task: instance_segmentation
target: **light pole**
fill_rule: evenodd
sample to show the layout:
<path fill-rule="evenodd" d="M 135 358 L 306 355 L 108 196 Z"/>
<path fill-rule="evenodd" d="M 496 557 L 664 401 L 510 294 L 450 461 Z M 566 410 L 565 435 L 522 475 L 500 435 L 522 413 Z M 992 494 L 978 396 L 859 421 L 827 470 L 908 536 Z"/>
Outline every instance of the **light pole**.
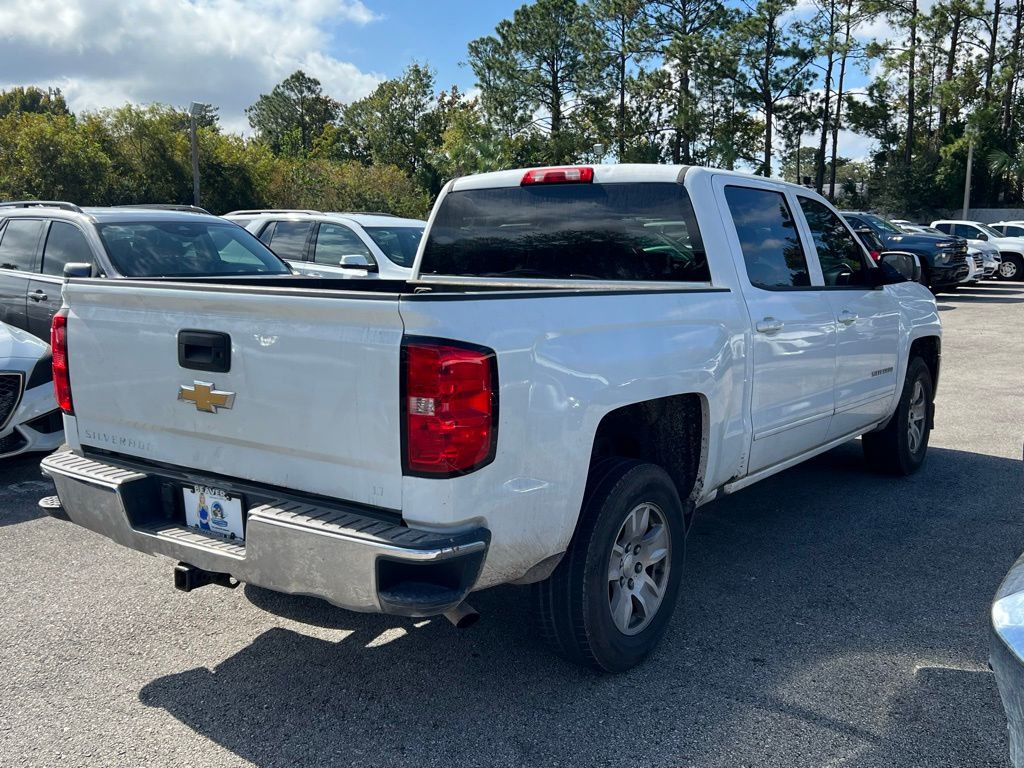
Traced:
<path fill-rule="evenodd" d="M 198 207 L 200 206 L 200 182 L 198 160 L 197 125 L 196 118 L 208 105 L 204 103 L 196 102 L 192 102 L 189 107 L 189 125 L 191 152 L 191 158 L 193 182 L 193 204 Z"/>
<path fill-rule="evenodd" d="M 974 145 L 973 136 L 968 132 L 968 138 L 969 142 L 964 191 L 962 212 L 961 219 L 967 220 L 970 203 L 970 195 Z"/>

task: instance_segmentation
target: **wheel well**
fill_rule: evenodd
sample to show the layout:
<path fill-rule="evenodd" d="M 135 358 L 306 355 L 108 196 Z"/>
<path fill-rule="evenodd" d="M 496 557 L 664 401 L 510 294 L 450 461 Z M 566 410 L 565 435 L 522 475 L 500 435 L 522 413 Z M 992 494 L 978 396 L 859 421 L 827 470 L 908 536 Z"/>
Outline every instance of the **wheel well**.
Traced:
<path fill-rule="evenodd" d="M 618 456 L 650 462 L 661 466 L 672 478 L 685 508 L 692 509 L 686 502 L 693 499 L 700 490 L 700 481 L 706 435 L 703 398 L 696 394 L 683 394 L 640 402 L 611 411 L 603 417 L 595 437 L 591 460 L 592 467 L 602 459 Z"/>
<path fill-rule="evenodd" d="M 940 368 L 941 344 L 940 338 L 932 335 L 915 340 L 911 346 L 908 360 L 917 357 L 921 357 L 928 367 L 931 374 L 933 385 L 933 391 L 937 388 Z"/>

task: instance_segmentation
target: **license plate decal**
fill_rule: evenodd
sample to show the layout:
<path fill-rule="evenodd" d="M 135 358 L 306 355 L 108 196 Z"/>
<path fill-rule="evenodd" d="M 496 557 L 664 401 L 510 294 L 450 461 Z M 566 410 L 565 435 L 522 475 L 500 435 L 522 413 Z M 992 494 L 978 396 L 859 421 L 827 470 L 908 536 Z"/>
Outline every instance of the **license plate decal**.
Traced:
<path fill-rule="evenodd" d="M 182 488 L 183 501 L 187 526 L 202 533 L 211 535 L 234 541 L 244 541 L 244 512 L 241 498 L 232 496 L 225 490 L 209 486 L 196 485 Z"/>

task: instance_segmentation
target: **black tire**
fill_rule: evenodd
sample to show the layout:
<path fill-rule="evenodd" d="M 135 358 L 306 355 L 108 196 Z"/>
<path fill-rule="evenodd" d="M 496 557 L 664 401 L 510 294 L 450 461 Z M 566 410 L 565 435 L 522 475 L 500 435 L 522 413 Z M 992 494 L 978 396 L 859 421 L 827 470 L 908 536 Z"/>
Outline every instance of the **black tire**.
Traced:
<path fill-rule="evenodd" d="M 907 476 L 916 472 L 924 462 L 932 424 L 932 403 L 934 388 L 931 372 L 922 358 L 916 356 L 910 360 L 906 378 L 899 402 L 892 418 L 885 428 L 862 436 L 862 447 L 867 464 L 873 470 L 881 473 Z M 916 449 L 912 445 L 910 419 L 917 383 L 920 382 L 924 408 L 924 417 Z"/>
<path fill-rule="evenodd" d="M 930 269 L 924 258 L 919 259 L 921 268 L 920 276 L 918 282 L 919 282 L 926 287 L 930 287 Z"/>
<path fill-rule="evenodd" d="M 593 467 L 576 532 L 563 559 L 548 579 L 533 586 L 534 608 L 542 637 L 555 652 L 573 662 L 608 672 L 623 672 L 640 663 L 656 645 L 666 629 L 676 604 L 684 561 L 685 531 L 683 508 L 672 480 L 660 466 L 628 459 L 611 459 Z M 639 622 L 635 634 L 626 634 L 618 628 L 612 616 L 611 604 L 616 588 L 609 578 L 610 561 L 630 515 L 643 504 L 654 505 L 650 519 L 662 513 L 668 539 L 667 572 L 662 571 L 662 597 L 645 625 Z M 637 598 L 629 597 L 630 611 L 643 604 Z M 641 562 L 641 573 L 648 573 Z"/>
<path fill-rule="evenodd" d="M 1024 280 L 1024 257 L 1017 254 L 1009 254 L 1002 257 L 1002 261 L 995 275 L 1001 280 L 1008 280 L 1017 281 Z"/>

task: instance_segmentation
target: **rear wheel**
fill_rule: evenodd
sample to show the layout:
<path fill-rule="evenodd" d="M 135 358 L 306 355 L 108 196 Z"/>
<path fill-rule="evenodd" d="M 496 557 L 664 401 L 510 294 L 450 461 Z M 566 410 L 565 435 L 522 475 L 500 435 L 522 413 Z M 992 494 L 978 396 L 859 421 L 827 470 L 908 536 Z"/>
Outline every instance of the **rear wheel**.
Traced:
<path fill-rule="evenodd" d="M 862 445 L 866 461 L 873 470 L 888 474 L 909 475 L 917 471 L 923 463 L 926 454 L 931 427 L 931 405 L 934 391 L 931 373 L 923 359 L 914 356 L 910 361 L 902 393 L 895 413 L 887 426 L 882 430 L 862 435 Z"/>
<path fill-rule="evenodd" d="M 997 272 L 998 277 L 1003 280 L 1019 280 L 1024 279 L 1024 257 L 1016 254 L 1011 254 L 1003 256 Z"/>
<path fill-rule="evenodd" d="M 661 639 L 676 605 L 684 559 L 685 530 L 682 505 L 671 478 L 657 465 L 615 458 L 594 467 L 576 533 L 561 563 L 547 580 L 533 586 L 534 605 L 543 638 L 555 651 L 569 660 L 611 672 L 623 672 L 642 661 Z"/>

